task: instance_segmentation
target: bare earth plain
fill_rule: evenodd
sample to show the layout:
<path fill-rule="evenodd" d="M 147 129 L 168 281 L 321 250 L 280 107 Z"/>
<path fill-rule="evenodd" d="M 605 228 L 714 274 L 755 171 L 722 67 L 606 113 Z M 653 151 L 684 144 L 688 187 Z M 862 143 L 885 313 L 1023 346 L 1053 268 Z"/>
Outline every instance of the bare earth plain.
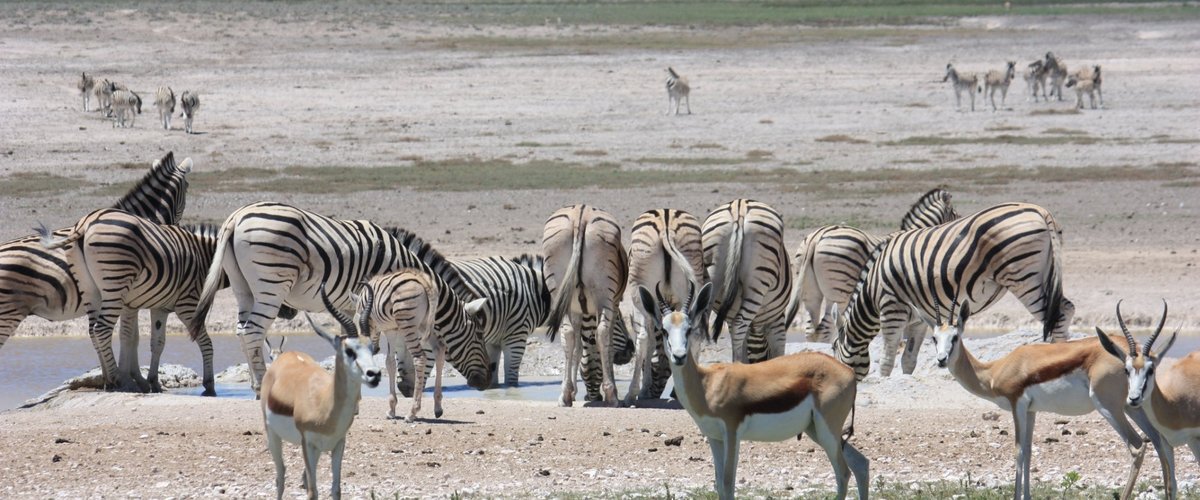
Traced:
<path fill-rule="evenodd" d="M 455 10 L 361 4 L 2 4 L 0 13 L 0 240 L 23 236 L 38 222 L 57 228 L 110 203 L 167 150 L 195 160 L 185 221 L 218 223 L 244 203 L 282 201 L 340 218 L 362 218 L 415 230 L 451 257 L 538 252 L 542 222 L 557 207 L 580 202 L 601 206 L 629 224 L 643 210 L 667 205 L 702 215 L 715 205 L 741 196 L 768 202 L 785 215 L 790 248 L 820 224 L 845 223 L 882 233 L 895 229 L 903 212 L 920 194 L 940 184 L 951 191 L 960 214 L 1001 202 L 1028 201 L 1048 207 L 1065 229 L 1065 292 L 1076 303 L 1075 331 L 1114 325 L 1113 306 L 1122 297 L 1134 324 L 1146 328 L 1164 296 L 1186 335 L 1200 331 L 1200 131 L 1200 38 L 1195 15 L 1004 15 L 938 19 L 894 25 L 641 25 L 562 22 L 502 23 Z M 347 496 L 537 496 L 660 495 L 712 487 L 709 450 L 685 412 L 673 409 L 558 408 L 543 402 L 455 399 L 446 420 L 411 425 L 385 420 L 386 400 L 368 398 L 350 434 L 342 483 Z M 0 414 L 0 496 L 121 497 L 270 496 L 275 487 L 255 402 L 173 396 L 79 393 L 43 407 Z M 1012 481 L 1011 419 L 982 420 L 988 408 L 937 372 L 895 381 L 868 380 L 861 392 L 855 441 L 885 483 L 952 481 L 990 489 Z M 1104 68 L 1104 108 L 1075 112 L 1073 91 L 1064 102 L 1030 102 L 1020 76 L 996 113 L 977 95 L 976 111 L 956 111 L 950 86 L 941 82 L 946 62 L 979 74 L 1015 59 L 1021 67 L 1051 50 L 1075 68 L 1098 63 Z M 1125 452 L 1098 415 L 1064 419 L 1044 415 L 1035 435 L 1034 478 L 1052 486 L 1076 470 L 1083 486 L 1112 487 L 1124 476 Z M 746 494 L 780 496 L 819 494 L 832 485 L 827 461 L 810 440 L 743 445 L 739 477 Z M 82 107 L 75 85 L 81 70 L 125 83 L 147 102 L 133 129 L 119 129 Z M 157 127 L 152 95 L 159 85 L 200 91 L 202 103 L 193 135 Z M 673 66 L 692 81 L 692 116 L 665 116 L 664 67 Z M 1011 298 L 974 318 L 974 325 L 998 332 L 1033 326 L 1029 315 Z M 85 321 L 51 323 L 31 317 L 17 335 L 86 335 Z M 231 334 L 235 308 L 222 293 L 208 323 L 215 334 Z M 1188 485 L 1200 477 L 1195 461 L 1181 448 L 1178 479 Z M 289 495 L 299 495 L 300 455 L 289 447 Z M 1141 479 L 1160 485 L 1156 458 L 1149 452 Z M 553 375 L 546 363 L 533 363 L 523 373 Z M 662 442 L 683 435 L 679 448 Z"/>

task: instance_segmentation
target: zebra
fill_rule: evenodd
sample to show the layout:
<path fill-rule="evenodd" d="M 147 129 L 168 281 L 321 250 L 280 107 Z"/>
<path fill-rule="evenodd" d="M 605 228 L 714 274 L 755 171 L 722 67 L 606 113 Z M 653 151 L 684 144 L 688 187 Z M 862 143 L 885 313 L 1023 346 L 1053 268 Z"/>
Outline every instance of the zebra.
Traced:
<path fill-rule="evenodd" d="M 680 100 L 686 101 L 687 114 L 691 115 L 690 106 L 690 87 L 687 78 L 681 76 L 670 67 L 667 68 L 668 77 L 666 81 L 666 88 L 668 95 L 668 104 L 667 115 L 671 114 L 673 109 L 675 115 L 679 114 Z"/>
<path fill-rule="evenodd" d="M 182 110 L 182 115 L 185 119 L 185 132 L 192 135 L 193 131 L 192 126 L 193 120 L 200 105 L 198 92 L 186 90 L 181 94 L 180 103 Z"/>
<path fill-rule="evenodd" d="M 380 334 L 386 334 L 388 341 L 386 365 L 390 381 L 389 418 L 397 418 L 396 407 L 398 401 L 396 395 L 397 355 L 403 344 L 407 353 L 429 352 L 436 353 L 436 376 L 434 400 L 436 418 L 442 417 L 442 380 L 443 366 L 448 354 L 450 363 L 462 373 L 470 375 L 474 370 L 483 371 L 486 367 L 473 365 L 484 356 L 482 338 L 469 329 L 437 331 L 439 305 L 445 300 L 452 302 L 454 292 L 442 281 L 419 269 L 405 268 L 394 272 L 375 276 L 361 286 L 357 312 L 360 335 L 371 338 L 372 346 L 378 346 Z M 421 407 L 421 397 L 430 369 L 425 362 L 428 355 L 414 355 L 416 381 L 411 411 L 406 420 L 412 423 Z M 459 322 L 471 322 L 488 299 L 481 298 L 470 301 L 463 309 L 452 309 Z"/>
<path fill-rule="evenodd" d="M 681 308 L 687 295 L 708 282 L 701 239 L 701 223 L 694 215 L 681 210 L 664 208 L 646 211 L 635 220 L 631 233 L 632 242 L 629 248 L 629 280 L 631 285 L 658 291 L 665 301 L 661 306 L 669 306 L 673 310 Z M 663 375 L 669 378 L 670 372 L 663 349 L 662 328 L 657 324 L 646 324 L 645 317 L 655 317 L 659 311 L 646 309 L 660 306 L 655 304 L 642 304 L 640 297 L 635 295 L 632 315 L 637 337 L 637 360 L 626 399 L 659 399 L 667 382 Z M 698 332 L 708 335 L 707 323 L 702 321 L 698 326 Z M 640 387 L 643 376 L 647 382 L 645 388 Z"/>
<path fill-rule="evenodd" d="M 1046 53 L 1043 67 L 1049 79 L 1050 95 L 1056 95 L 1058 101 L 1063 101 L 1062 88 L 1068 76 L 1068 70 L 1064 61 L 1050 52 Z"/>
<path fill-rule="evenodd" d="M 1046 85 L 1047 73 L 1044 60 L 1039 59 L 1029 64 L 1023 76 L 1027 86 L 1027 89 L 1031 94 L 1033 102 L 1038 102 L 1038 91 L 1041 89 L 1043 100 L 1049 101 L 1046 95 Z"/>
<path fill-rule="evenodd" d="M 973 74 L 967 75 L 961 74 L 954 68 L 952 64 L 947 64 L 946 69 L 946 73 L 943 82 L 950 81 L 952 84 L 956 99 L 956 109 L 961 108 L 961 95 L 964 91 L 969 95 L 971 102 L 971 111 L 975 111 L 975 94 L 977 90 L 981 94 L 983 90 L 979 83 L 979 79 L 977 75 Z"/>
<path fill-rule="evenodd" d="M 585 402 L 592 402 L 602 401 L 603 368 L 600 362 L 601 358 L 599 352 L 596 333 L 598 324 L 596 315 L 582 315 L 580 325 L 582 348 L 579 367 L 583 377 L 585 388 Z M 623 314 L 620 305 L 616 304 L 614 308 L 612 326 L 612 353 L 613 365 L 625 365 L 632 361 L 636 353 L 636 343 L 631 337 Z"/>
<path fill-rule="evenodd" d="M 263 353 L 263 338 L 283 306 L 306 311 L 324 311 L 320 288 L 323 284 L 332 303 L 344 312 L 356 308 L 351 292 L 364 281 L 376 275 L 404 268 L 416 268 L 431 274 L 436 281 L 449 282 L 443 277 L 454 272 L 451 266 L 430 266 L 403 245 L 401 239 L 411 234 L 404 230 L 384 228 L 366 220 L 338 220 L 281 203 L 261 202 L 244 206 L 231 214 L 221 226 L 215 257 L 209 269 L 199 303 L 198 322 L 206 316 L 223 276 L 227 277 L 238 304 L 237 330 L 252 373 L 251 387 L 257 394 L 266 368 Z M 444 337 L 478 336 L 478 327 L 462 312 L 471 297 L 462 297 L 446 285 L 438 284 L 450 291 L 440 302 L 435 329 Z M 471 365 L 480 367 L 465 372 L 469 386 L 480 390 L 487 389 L 489 361 L 484 351 Z M 442 258 L 429 252 L 426 258 Z"/>
<path fill-rule="evenodd" d="M 752 200 L 738 199 L 717 207 L 707 216 L 702 229 L 704 264 L 715 291 L 714 302 L 717 311 L 711 340 L 716 341 L 727 321 L 733 348 L 733 361 L 742 363 L 762 361 L 783 355 L 786 338 L 786 313 L 793 285 L 790 269 L 790 258 L 783 241 L 783 221 L 779 213 L 767 204 Z"/>
<path fill-rule="evenodd" d="M 77 87 L 80 91 L 82 96 L 84 112 L 89 111 L 90 96 L 94 91 L 96 84 L 94 77 L 82 71 L 80 81 L 78 82 Z"/>
<path fill-rule="evenodd" d="M 111 101 L 112 94 L 119 87 L 124 87 L 105 78 L 96 84 L 93 91 L 94 96 L 97 102 L 97 111 L 101 112 L 105 118 L 112 116 Z"/>
<path fill-rule="evenodd" d="M 808 235 L 795 255 L 795 286 L 789 307 L 787 324 L 791 325 L 803 303 L 812 325 L 806 339 L 811 342 L 832 342 L 832 310 L 836 305 L 845 310 L 846 303 L 853 291 L 872 249 L 889 236 L 878 237 L 849 226 L 832 225 L 819 228 Z M 933 226 L 954 220 L 959 217 L 952 204 L 950 193 L 939 187 L 926 192 L 910 208 L 901 221 L 901 231 Z"/>
<path fill-rule="evenodd" d="M 159 116 L 164 130 L 170 130 L 170 123 L 176 104 L 176 98 L 173 90 L 169 87 L 159 87 L 156 93 L 155 105 L 158 110 Z"/>
<path fill-rule="evenodd" d="M 203 362 L 204 396 L 215 396 L 212 344 L 202 321 L 195 321 L 197 300 L 216 247 L 217 228 L 212 225 L 187 226 L 161 225 L 119 210 L 110 208 L 98 210 L 84 217 L 66 235 L 56 236 L 42 225 L 39 232 L 47 249 L 63 249 L 71 265 L 80 271 L 80 288 L 88 310 L 90 336 L 100 358 L 106 386 L 116 381 L 118 387 L 130 387 L 131 379 L 143 390 L 163 391 L 158 379 L 158 368 L 165 341 L 165 322 L 169 312 L 174 312 L 189 328 L 189 337 L 200 346 Z M 137 361 L 137 313 L 139 309 L 151 309 L 152 333 L 152 353 L 149 382 L 142 378 Z M 112 333 L 117 318 L 121 318 L 121 364 L 119 370 L 113 360 Z"/>
<path fill-rule="evenodd" d="M 886 344 L 879 374 L 890 375 L 902 329 L 910 333 L 903 360 L 903 370 L 910 374 L 915 367 L 917 351 L 923 341 L 925 329 L 909 329 L 912 323 L 950 316 L 954 304 L 967 304 L 971 311 L 981 311 L 1003 297 L 1006 291 L 1012 292 L 1035 318 L 1043 322 L 1043 340 L 1065 340 L 1075 307 L 1062 294 L 1062 271 L 1061 228 L 1049 212 L 1040 206 L 1024 203 L 1004 203 L 946 224 L 901 232 L 880 243 L 869 258 L 844 313 L 839 319 L 833 349 L 838 358 L 852 367 L 860 380 L 866 376 L 870 365 L 868 345 L 881 329 Z"/>
<path fill-rule="evenodd" d="M 618 405 L 617 393 L 613 378 L 613 323 L 618 312 L 616 308 L 624 292 L 627 274 L 627 258 L 622 241 L 621 227 L 608 212 L 586 205 L 574 205 L 556 210 L 545 223 L 542 246 L 545 257 L 544 279 L 552 297 L 550 311 L 546 321 L 551 340 L 561 331 L 565 358 L 560 406 L 571 407 L 575 398 L 577 375 L 584 349 L 585 317 L 596 316 L 595 340 L 602 381 L 600 389 L 603 401 L 610 405 Z"/>
<path fill-rule="evenodd" d="M 1083 95 L 1088 94 L 1091 109 L 1096 109 L 1096 94 L 1099 94 L 1100 100 L 1100 106 L 1103 107 L 1103 97 L 1101 88 L 1102 82 L 1101 66 L 1095 65 L 1094 67 L 1082 69 L 1072 74 L 1066 84 L 1066 88 L 1074 88 L 1077 95 L 1076 109 L 1083 109 Z"/>
<path fill-rule="evenodd" d="M 80 270 L 72 268 L 67 259 L 66 248 L 53 250 L 44 248 L 39 234 L 0 244 L 0 349 L 26 316 L 34 315 L 53 321 L 69 320 L 85 316 L 87 312 L 80 287 Z M 111 207 L 142 217 L 157 224 L 176 224 L 184 212 L 188 184 L 186 175 L 192 170 L 192 160 L 188 158 L 177 164 L 173 153 L 169 153 L 153 163 L 149 172 Z M 54 236 L 65 236 L 72 228 L 54 230 Z"/>
<path fill-rule="evenodd" d="M 142 110 L 142 98 L 137 94 L 128 90 L 115 90 L 111 96 L 111 106 L 116 118 L 113 123 L 114 128 L 118 126 L 125 128 L 128 122 L 128 127 L 134 127 L 135 114 L 141 114 Z"/>
<path fill-rule="evenodd" d="M 995 113 L 997 109 L 994 100 L 994 94 L 998 89 L 1002 94 L 1002 102 L 1001 106 L 1005 106 L 1008 89 L 1012 81 L 1015 77 L 1015 61 L 1008 61 L 1005 70 L 1001 71 L 991 70 L 985 76 L 985 90 Z"/>

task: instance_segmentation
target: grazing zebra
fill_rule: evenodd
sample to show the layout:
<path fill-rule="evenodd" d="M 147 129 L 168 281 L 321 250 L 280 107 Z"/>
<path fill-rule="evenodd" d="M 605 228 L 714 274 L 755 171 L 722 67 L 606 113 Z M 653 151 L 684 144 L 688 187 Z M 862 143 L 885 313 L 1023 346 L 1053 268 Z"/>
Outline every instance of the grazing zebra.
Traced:
<path fill-rule="evenodd" d="M 613 375 L 613 324 L 619 312 L 617 306 L 623 294 L 628 271 L 626 254 L 622 242 L 621 227 L 611 215 L 604 211 L 587 205 L 575 205 L 556 210 L 545 223 L 542 247 L 545 256 L 544 279 L 552 297 L 550 311 L 546 323 L 552 340 L 561 330 L 565 357 L 562 390 L 558 404 L 568 407 L 574 403 L 577 375 L 584 349 L 585 316 L 596 317 L 595 340 L 602 381 L 600 389 L 604 403 L 618 405 Z"/>
<path fill-rule="evenodd" d="M 1015 61 L 1008 61 L 1006 69 L 1002 71 L 991 70 L 985 76 L 985 90 L 995 113 L 997 109 L 994 100 L 994 95 L 997 90 L 1000 90 L 1002 94 L 1002 106 L 1005 106 L 1008 89 L 1012 81 L 1015 77 Z"/>
<path fill-rule="evenodd" d="M 1063 101 L 1062 88 L 1068 76 L 1068 71 L 1065 63 L 1051 52 L 1047 52 L 1044 63 L 1044 68 L 1049 79 L 1050 95 L 1056 95 L 1058 101 Z"/>
<path fill-rule="evenodd" d="M 416 268 L 428 273 L 437 281 L 447 282 L 442 275 L 454 271 L 448 266 L 429 266 L 402 244 L 400 238 L 409 235 L 406 231 L 384 228 L 365 220 L 337 220 L 284 204 L 264 202 L 244 206 L 230 215 L 222 225 L 212 266 L 209 270 L 199 304 L 198 321 L 205 317 L 223 277 L 227 277 L 238 304 L 237 330 L 252 373 L 251 386 L 258 393 L 265 368 L 263 338 L 284 305 L 306 311 L 325 311 L 319 290 L 323 284 L 333 305 L 346 312 L 355 308 L 351 292 L 370 277 L 404 268 Z M 450 288 L 450 293 L 440 301 L 435 330 L 445 337 L 478 336 L 477 328 L 462 312 L 469 297 L 461 297 Z M 475 364 L 481 368 L 464 373 L 470 386 L 483 391 L 487 386 L 488 361 L 484 352 Z"/>
<path fill-rule="evenodd" d="M 181 94 L 180 103 L 182 110 L 182 115 L 185 119 L 185 132 L 189 134 L 194 133 L 192 128 L 193 120 L 200 105 L 200 101 L 198 96 L 198 92 L 186 90 Z"/>
<path fill-rule="evenodd" d="M 25 318 L 34 315 L 53 321 L 71 320 L 86 315 L 87 311 L 80 288 L 81 270 L 73 269 L 67 260 L 66 249 L 49 250 L 42 245 L 40 236 L 34 235 L 11 241 L 0 245 L 0 348 Z M 176 224 L 184 210 L 188 183 L 186 177 L 193 167 L 190 157 L 177 165 L 172 152 L 155 161 L 150 171 L 112 207 L 160 224 Z M 65 228 L 54 232 L 54 236 L 65 236 L 71 229 Z"/>
<path fill-rule="evenodd" d="M 691 115 L 690 106 L 690 87 L 687 79 L 677 74 L 673 68 L 669 67 L 667 69 L 668 77 L 666 81 L 666 88 L 668 95 L 668 106 L 667 115 L 672 114 L 672 108 L 675 115 L 679 114 L 680 100 L 686 101 L 687 114 Z"/>
<path fill-rule="evenodd" d="M 1097 64 L 1096 66 L 1078 71 L 1071 76 L 1066 83 L 1066 87 L 1075 89 L 1077 98 L 1076 109 L 1083 109 L 1083 95 L 1088 94 L 1091 109 L 1097 109 L 1096 102 L 1096 94 L 1100 94 L 1100 106 L 1103 107 L 1103 98 L 1101 88 L 1102 81 L 1101 74 L 1101 67 Z"/>
<path fill-rule="evenodd" d="M 159 114 L 162 125 L 165 130 L 170 130 L 170 121 L 174 111 L 176 103 L 176 98 L 173 90 L 169 87 L 159 87 L 156 94 L 155 104 Z"/>
<path fill-rule="evenodd" d="M 783 355 L 786 331 L 786 312 L 793 286 L 788 253 L 783 241 L 783 223 L 780 214 L 767 204 L 751 200 L 738 199 L 717 207 L 707 217 L 703 225 L 702 236 L 704 263 L 715 292 L 714 305 L 717 309 L 712 340 L 716 341 L 727 321 L 733 348 L 733 361 L 742 363 L 763 361 Z"/>
<path fill-rule="evenodd" d="M 979 312 L 1002 298 L 1006 291 L 1012 292 L 1033 316 L 1043 322 L 1043 339 L 1065 340 L 1075 308 L 1062 294 L 1062 266 L 1061 229 L 1050 213 L 1040 206 L 1022 203 L 1008 203 L 995 206 L 946 224 L 902 232 L 881 243 L 871 254 L 838 327 L 838 336 L 832 347 L 839 359 L 853 367 L 859 379 L 866 377 L 870 364 L 868 345 L 881 329 L 886 344 L 879 374 L 890 375 L 901 334 L 905 329 L 911 334 L 904 355 L 903 370 L 910 374 L 915 367 L 917 351 L 923 341 L 925 328 L 909 329 L 913 323 L 949 316 L 955 303 L 969 305 L 971 311 Z"/>
<path fill-rule="evenodd" d="M 112 93 L 111 100 L 112 111 L 115 115 L 114 127 L 133 127 L 134 124 L 135 114 L 141 114 L 142 110 L 142 101 L 140 95 L 128 90 L 117 90 Z"/>
<path fill-rule="evenodd" d="M 1046 95 L 1046 86 L 1047 72 L 1045 69 L 1044 61 L 1039 59 L 1028 65 L 1027 70 L 1022 74 L 1027 86 L 1027 90 L 1030 94 L 1034 102 L 1037 102 L 1039 89 L 1041 89 L 1043 100 L 1049 101 Z"/>
<path fill-rule="evenodd" d="M 629 280 L 631 285 L 658 291 L 672 310 L 681 307 L 688 295 L 708 282 L 701 239 L 701 223 L 696 217 L 685 211 L 673 209 L 655 209 L 643 213 L 635 220 L 631 234 L 632 242 L 629 249 Z M 646 309 L 656 304 L 642 304 L 640 296 L 635 295 L 633 315 L 638 342 L 637 360 L 626 400 L 660 398 L 665 385 L 665 380 L 660 384 L 654 376 L 670 375 L 663 350 L 662 329 L 657 323 L 647 323 L 644 318 L 655 315 L 658 311 Z M 708 336 L 707 322 L 700 322 L 698 331 Z M 644 391 L 641 386 L 643 376 L 648 381 Z"/>
<path fill-rule="evenodd" d="M 84 72 L 82 72 L 80 81 L 78 82 L 77 87 L 80 91 L 82 96 L 84 112 L 89 111 L 89 107 L 90 97 L 94 91 L 96 83 L 93 77 Z"/>
<path fill-rule="evenodd" d="M 789 308 L 787 324 L 791 326 L 802 302 L 807 312 L 812 326 L 807 337 L 810 342 L 832 342 L 833 307 L 837 306 L 843 311 L 853 291 L 872 249 L 889 236 L 877 237 L 852 227 L 833 225 L 819 228 L 808 235 L 795 255 L 796 285 Z M 959 217 L 952 204 L 950 193 L 942 188 L 935 188 L 922 195 L 902 218 L 900 231 L 933 226 L 954 220 Z"/>
<path fill-rule="evenodd" d="M 158 380 L 158 365 L 165 342 L 165 321 L 169 312 L 174 312 L 189 329 L 189 337 L 200 346 L 203 362 L 205 396 L 216 396 L 212 363 L 213 347 L 202 320 L 195 321 L 197 301 L 216 246 L 216 227 L 211 225 L 191 226 L 161 225 L 116 209 L 100 209 L 84 217 L 66 235 L 56 236 L 43 226 L 39 232 L 47 249 L 64 249 L 69 263 L 80 272 L 79 286 L 88 309 L 89 331 L 100 358 L 106 383 L 118 382 L 119 387 L 130 387 L 131 379 L 140 386 L 144 384 L 137 361 L 137 310 L 151 309 L 152 331 L 152 352 L 149 387 L 156 392 L 163 390 Z M 112 332 L 118 318 L 122 321 L 121 370 L 113 363 Z"/>
<path fill-rule="evenodd" d="M 942 82 L 950 81 L 954 90 L 956 99 L 956 109 L 961 108 L 961 94 L 965 91 L 969 96 L 971 100 L 971 111 L 975 111 L 975 94 L 977 90 L 980 94 L 984 90 L 979 85 L 979 78 L 976 74 L 962 75 L 954 68 L 952 64 L 947 64 L 946 69 L 946 74 Z"/>
<path fill-rule="evenodd" d="M 379 335 L 386 334 L 388 341 L 386 363 L 389 379 L 389 418 L 396 418 L 397 391 L 397 354 L 403 342 L 406 353 L 436 352 L 436 375 L 434 399 L 435 417 L 440 418 L 442 414 L 442 381 L 443 367 L 448 353 L 451 364 L 462 373 L 471 374 L 488 369 L 478 361 L 484 358 L 482 338 L 474 335 L 474 330 L 463 328 L 437 329 L 439 306 L 443 300 L 454 302 L 453 292 L 445 283 L 418 269 L 405 268 L 392 273 L 377 275 L 363 285 L 358 306 L 359 330 L 361 335 L 371 338 L 373 345 L 378 345 Z M 411 411 L 406 421 L 413 422 L 421 407 L 421 398 L 429 371 L 425 355 L 414 355 L 413 360 L 416 379 Z M 450 309 L 454 317 L 444 319 L 463 324 L 470 324 L 488 299 L 481 298 L 470 301 L 463 309 Z"/>

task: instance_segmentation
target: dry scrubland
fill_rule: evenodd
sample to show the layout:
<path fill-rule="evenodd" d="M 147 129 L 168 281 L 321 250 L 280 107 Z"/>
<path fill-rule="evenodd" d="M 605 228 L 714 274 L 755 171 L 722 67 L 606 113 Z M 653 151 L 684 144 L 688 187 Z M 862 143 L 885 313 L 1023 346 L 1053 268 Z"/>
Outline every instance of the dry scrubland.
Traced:
<path fill-rule="evenodd" d="M 1159 296 L 1171 299 L 1173 320 L 1193 332 L 1200 327 L 1198 272 L 1200 241 L 1200 57 L 1199 8 L 1187 6 L 1015 6 L 1013 16 L 989 4 L 797 8 L 757 5 L 572 4 L 568 5 L 171 4 L 105 2 L 0 4 L 0 211 L 6 218 L 0 238 L 20 237 L 39 221 L 61 227 L 119 195 L 157 157 L 170 150 L 195 160 L 186 220 L 218 222 L 240 205 L 259 200 L 286 201 L 327 214 L 413 228 L 451 256 L 536 252 L 545 216 L 560 206 L 586 200 L 630 222 L 647 207 L 672 206 L 699 213 L 737 196 L 766 200 L 785 214 L 792 248 L 816 225 L 844 222 L 884 233 L 920 193 L 945 184 L 964 214 L 1001 201 L 1031 201 L 1050 208 L 1065 229 L 1067 294 L 1077 305 L 1076 330 L 1113 322 L 1113 304 L 1124 296 L 1136 324 L 1148 324 Z M 356 495 L 559 494 L 590 496 L 601 491 L 661 493 L 711 485 L 709 452 L 684 414 L 665 410 L 556 409 L 542 404 L 456 399 L 451 422 L 404 425 L 382 420 L 384 401 L 369 400 L 351 434 L 345 490 Z M 252 402 L 85 394 L 49 409 L 9 413 L 0 418 L 0 490 L 25 495 L 246 495 L 271 492 L 268 460 Z M 981 406 L 944 410 L 935 390 L 916 408 L 869 407 L 859 413 L 859 442 L 883 480 L 880 491 L 905 491 L 910 481 L 950 480 L 928 496 L 947 496 L 965 486 L 1004 484 L 1012 478 L 1008 419 L 980 421 Z M 955 112 L 951 87 L 940 82 L 946 62 L 980 73 L 1014 59 L 1021 67 L 1051 49 L 1071 66 L 1103 65 L 1106 109 L 1075 112 L 1073 92 L 1065 102 L 1029 103 L 1018 78 L 1002 111 Z M 116 129 L 82 108 L 74 84 L 81 70 L 116 79 L 149 97 L 160 84 L 200 91 L 203 102 L 192 136 L 156 128 L 150 98 L 134 129 Z M 1124 461 L 1110 432 L 1095 415 L 1057 426 L 1043 416 L 1034 463 L 1044 488 L 1058 488 L 1066 472 L 1079 471 L 1086 486 L 1113 484 Z M 805 443 L 747 446 L 740 477 L 759 494 L 796 495 L 828 484 L 826 462 Z M 662 82 L 669 64 L 691 79 L 694 116 L 666 117 Z M 1012 300 L 976 317 L 975 325 L 1006 329 L 1028 325 L 1028 315 Z M 49 323 L 31 318 L 19 334 L 83 334 L 84 322 Z M 209 323 L 219 334 L 232 331 L 233 301 L 222 295 Z M 1194 481 L 1197 471 L 1190 458 L 1181 458 L 1181 481 Z M 655 433 L 686 436 L 682 447 L 666 447 Z M 1156 459 L 1147 456 L 1145 479 L 1157 482 Z M 942 378 L 932 388 L 959 392 Z"/>

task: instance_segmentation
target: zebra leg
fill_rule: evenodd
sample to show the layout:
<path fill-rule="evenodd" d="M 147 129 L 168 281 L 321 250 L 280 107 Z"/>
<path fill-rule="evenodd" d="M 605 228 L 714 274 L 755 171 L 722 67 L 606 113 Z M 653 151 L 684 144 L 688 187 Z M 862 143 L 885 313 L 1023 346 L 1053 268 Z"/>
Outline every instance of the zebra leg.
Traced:
<path fill-rule="evenodd" d="M 602 381 L 601 389 L 605 403 L 609 406 L 619 406 L 613 372 L 613 336 L 614 332 L 613 321 L 613 316 L 616 312 L 615 306 L 601 308 L 599 315 L 599 322 L 597 327 L 596 338 L 601 367 Z"/>
<path fill-rule="evenodd" d="M 89 333 L 100 362 L 103 380 L 102 385 L 104 390 L 108 391 L 120 389 L 117 383 L 119 370 L 114 355 L 112 343 L 113 327 L 117 317 L 112 314 L 103 314 L 99 311 L 89 311 Z"/>
<path fill-rule="evenodd" d="M 118 364 L 120 372 L 129 376 L 130 388 L 145 393 L 151 391 L 152 386 L 141 373 L 138 355 L 139 338 L 138 309 L 124 309 L 120 315 L 119 334 L 121 343 Z M 121 381 L 123 387 L 126 383 L 122 376 Z"/>
<path fill-rule="evenodd" d="M 165 347 L 165 323 L 169 311 L 157 309 L 152 309 L 150 314 L 151 324 L 151 358 L 148 373 L 148 377 L 150 385 L 150 391 L 158 393 L 163 392 L 159 377 L 159 370 L 162 353 Z"/>
<path fill-rule="evenodd" d="M 199 327 L 194 331 L 189 330 L 189 336 L 197 345 L 201 353 L 203 366 L 203 385 L 205 389 L 201 396 L 216 397 L 213 363 L 213 348 L 212 341 L 203 322 L 199 322 Z M 179 305 L 175 312 L 177 317 L 186 325 L 192 325 L 196 313 L 194 304 L 188 303 Z M 152 311 L 152 332 L 161 330 L 165 340 L 165 324 L 168 312 L 162 311 L 162 317 L 154 316 L 156 312 Z"/>
<path fill-rule="evenodd" d="M 12 311 L 11 314 L 0 317 L 0 349 L 12 335 L 21 322 L 26 316 L 20 311 Z M 0 307 L 8 311 L 7 304 Z"/>
<path fill-rule="evenodd" d="M 651 340 L 647 331 L 640 306 L 635 305 L 634 309 L 631 313 L 632 326 L 637 339 L 634 367 L 626 397 L 626 404 L 630 403 L 641 395 L 641 382 L 643 375 L 649 380 L 652 376 L 650 372 Z"/>
<path fill-rule="evenodd" d="M 747 342 L 748 332 L 750 325 L 740 313 L 729 321 L 727 325 L 731 340 L 732 356 L 732 361 L 740 363 L 749 363 L 749 352 Z"/>
<path fill-rule="evenodd" d="M 884 347 L 880 363 L 879 372 L 882 377 L 890 376 L 895 364 L 904 330 L 910 321 L 907 312 L 893 310 L 889 311 L 885 306 L 880 318 L 881 325 L 880 334 L 883 338 Z"/>
<path fill-rule="evenodd" d="M 414 369 L 415 381 L 412 393 L 412 406 L 409 415 L 405 421 L 410 423 L 415 421 L 417 414 L 421 410 L 423 392 L 426 385 L 426 371 L 427 365 L 421 340 L 418 335 L 409 335 L 405 334 L 404 338 L 409 352 L 414 354 L 412 360 Z"/>
<path fill-rule="evenodd" d="M 558 335 L 562 338 L 565 360 L 561 392 L 559 400 L 559 406 L 566 407 L 571 407 L 575 398 L 577 374 L 581 353 L 581 345 L 580 332 L 576 331 L 575 326 L 579 314 L 572 312 L 565 316 L 559 328 Z"/>
<path fill-rule="evenodd" d="M 685 95 L 684 98 L 686 103 L 687 113 L 689 115 L 693 114 L 692 113 L 690 109 L 690 93 L 689 95 Z"/>
<path fill-rule="evenodd" d="M 905 340 L 905 345 L 901 363 L 903 373 L 909 375 L 914 373 L 917 362 L 920 349 L 923 344 L 927 331 L 927 325 L 922 322 L 915 322 L 907 326 L 904 336 Z"/>
<path fill-rule="evenodd" d="M 385 365 L 389 379 L 389 408 L 388 419 L 397 419 L 396 408 L 398 402 L 397 391 L 397 364 L 396 360 L 397 340 L 393 334 L 386 334 L 388 344 Z"/>
<path fill-rule="evenodd" d="M 442 378 L 443 374 L 447 348 L 445 344 L 439 342 L 436 352 L 435 377 L 434 400 L 434 412 L 435 418 L 440 418 L 443 414 L 442 399 L 443 401 L 443 385 Z"/>
<path fill-rule="evenodd" d="M 266 365 L 264 353 L 264 339 L 268 330 L 279 312 L 280 304 L 276 303 L 255 302 L 243 320 L 239 321 L 236 329 L 239 337 L 242 341 L 243 350 L 247 358 L 251 374 L 251 387 L 257 396 L 260 392 L 262 378 L 266 371 Z"/>
<path fill-rule="evenodd" d="M 485 343 L 485 348 L 487 352 L 488 359 L 493 361 L 489 368 L 489 388 L 496 388 L 500 386 L 499 375 L 499 361 L 501 358 L 502 346 L 497 344 L 489 343 Z M 507 356 L 505 356 L 505 360 L 507 363 Z"/>
<path fill-rule="evenodd" d="M 511 341 L 505 346 L 504 353 L 504 385 L 508 387 L 518 387 L 519 381 L 519 372 L 526 346 L 526 339 L 529 335 L 523 332 L 518 338 Z"/>

